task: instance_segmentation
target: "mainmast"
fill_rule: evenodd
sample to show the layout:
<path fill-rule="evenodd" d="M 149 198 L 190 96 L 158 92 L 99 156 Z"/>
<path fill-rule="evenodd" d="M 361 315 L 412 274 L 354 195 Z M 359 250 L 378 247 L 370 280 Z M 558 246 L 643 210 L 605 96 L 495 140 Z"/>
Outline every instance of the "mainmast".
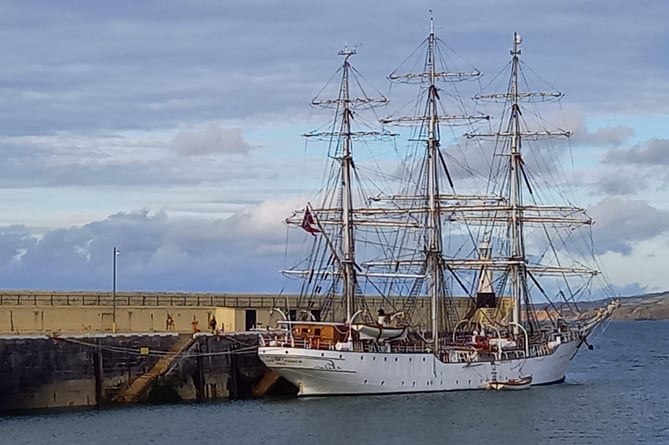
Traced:
<path fill-rule="evenodd" d="M 521 164 L 522 160 L 520 152 L 521 135 L 520 124 L 520 111 L 518 103 L 518 70 L 521 38 L 518 33 L 514 33 L 513 49 L 511 51 L 512 59 L 510 93 L 511 105 L 511 150 L 509 158 L 510 168 L 510 224 L 511 246 L 510 259 L 512 264 L 510 274 L 513 306 L 512 313 L 512 320 L 514 324 L 514 334 L 518 336 L 519 330 L 521 303 L 521 288 L 526 289 L 525 254 L 522 229 L 522 195 L 520 187 Z"/>
<path fill-rule="evenodd" d="M 458 200 L 456 194 L 440 195 L 440 177 L 446 176 L 452 189 L 453 185 L 444 159 L 440 150 L 440 122 L 464 121 L 469 122 L 487 118 L 487 116 L 472 116 L 465 114 L 440 114 L 441 102 L 437 83 L 444 80 L 455 81 L 481 76 L 477 69 L 470 72 L 451 72 L 439 58 L 441 53 L 438 48 L 440 41 L 434 32 L 434 19 L 430 16 L 430 30 L 428 36 L 424 43 L 426 50 L 424 72 L 400 74 L 394 72 L 388 77 L 392 81 L 421 84 L 421 88 L 425 93 L 424 106 L 419 108 L 418 115 L 409 117 L 389 118 L 382 120 L 383 123 L 408 124 L 417 125 L 423 133 L 417 137 L 425 143 L 424 188 L 422 196 L 407 196 L 400 199 L 421 201 L 425 203 L 426 228 L 423 248 L 426 274 L 428 281 L 428 293 L 431 298 L 431 329 L 435 346 L 437 345 L 442 316 L 439 303 L 445 295 L 444 268 L 442 229 L 443 206 L 446 200 Z M 452 318 L 458 315 L 448 313 L 442 314 Z"/>

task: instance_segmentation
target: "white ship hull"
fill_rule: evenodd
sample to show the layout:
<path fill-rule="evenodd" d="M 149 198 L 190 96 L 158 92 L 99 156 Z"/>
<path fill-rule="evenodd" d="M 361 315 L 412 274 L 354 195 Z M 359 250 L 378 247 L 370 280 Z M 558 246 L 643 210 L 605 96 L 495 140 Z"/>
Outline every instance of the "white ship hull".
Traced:
<path fill-rule="evenodd" d="M 300 396 L 400 393 L 447 391 L 460 390 L 486 390 L 488 381 L 517 379 L 526 376 L 532 376 L 532 385 L 540 385 L 560 382 L 564 379 L 570 362 L 580 346 L 580 341 L 574 340 L 557 346 L 551 354 L 535 357 L 486 362 L 480 361 L 469 363 L 462 362 L 444 363 L 431 353 L 382 353 L 305 349 L 286 347 L 259 347 L 259 357 L 267 366 L 298 387 Z"/>

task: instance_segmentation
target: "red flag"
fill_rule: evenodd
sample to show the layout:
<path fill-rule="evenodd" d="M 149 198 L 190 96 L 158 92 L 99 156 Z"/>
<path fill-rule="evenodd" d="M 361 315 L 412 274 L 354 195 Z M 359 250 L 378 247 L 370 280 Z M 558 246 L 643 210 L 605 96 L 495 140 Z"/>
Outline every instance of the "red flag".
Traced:
<path fill-rule="evenodd" d="M 314 235 L 321 232 L 318 228 L 311 213 L 308 207 L 305 211 L 304 217 L 301 226 L 304 230 Z"/>

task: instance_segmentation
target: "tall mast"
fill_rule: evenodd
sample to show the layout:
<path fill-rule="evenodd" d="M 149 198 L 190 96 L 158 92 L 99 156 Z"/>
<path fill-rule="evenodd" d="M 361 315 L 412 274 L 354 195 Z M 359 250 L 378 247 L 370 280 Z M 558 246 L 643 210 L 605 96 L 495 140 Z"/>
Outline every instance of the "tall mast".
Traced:
<path fill-rule="evenodd" d="M 429 73 L 428 99 L 429 117 L 427 144 L 428 184 L 427 190 L 428 206 L 428 220 L 429 224 L 428 231 L 427 268 L 431 281 L 432 329 L 434 345 L 437 345 L 439 326 L 439 308 L 438 301 L 440 290 L 442 286 L 441 279 L 442 275 L 441 268 L 442 246 L 440 222 L 439 202 L 437 198 L 439 194 L 439 186 L 437 172 L 437 162 L 439 142 L 438 135 L 438 97 L 436 84 L 435 53 L 435 46 L 436 40 L 433 20 L 430 16 L 430 33 L 428 39 L 428 49 L 427 62 Z"/>
<path fill-rule="evenodd" d="M 522 303 L 528 304 L 530 300 L 528 292 L 528 277 L 532 277 L 531 272 L 562 274 L 574 274 L 595 275 L 596 271 L 586 268 L 573 268 L 563 267 L 559 264 L 546 266 L 528 265 L 524 240 L 524 224 L 591 224 L 592 220 L 580 209 L 571 206 L 525 205 L 523 197 L 523 184 L 527 183 L 527 191 L 533 195 L 527 176 L 524 171 L 525 165 L 521 149 L 523 137 L 532 140 L 563 136 L 569 137 L 572 133 L 564 131 L 532 130 L 521 128 L 521 115 L 520 101 L 544 101 L 563 96 L 558 92 L 532 92 L 519 90 L 520 60 L 522 38 L 518 33 L 514 33 L 513 47 L 510 52 L 512 57 L 510 81 L 506 93 L 479 94 L 473 97 L 478 100 L 502 100 L 510 107 L 510 116 L 507 130 L 490 133 L 470 133 L 467 137 L 493 137 L 499 142 L 504 144 L 509 143 L 509 152 L 504 154 L 508 159 L 509 174 L 508 179 L 508 206 L 498 206 L 493 217 L 499 221 L 506 221 L 508 244 L 507 258 L 500 263 L 494 259 L 491 264 L 496 270 L 504 270 L 508 272 L 511 288 L 513 330 L 516 336 L 520 331 Z M 489 216 L 482 215 L 482 220 L 494 222 Z"/>
<path fill-rule="evenodd" d="M 342 205 L 342 214 L 341 219 L 343 235 L 343 253 L 342 268 L 344 295 L 346 310 L 346 319 L 350 320 L 353 313 L 353 303 L 355 291 L 355 256 L 354 233 L 352 207 L 353 209 L 351 186 L 352 151 L 351 140 L 351 125 L 352 113 L 349 95 L 349 58 L 356 53 L 354 49 L 350 51 L 347 47 L 338 53 L 344 57 L 340 95 L 342 108 L 341 134 L 343 135 L 343 149 L 340 162 L 342 175 L 341 187 Z"/>
<path fill-rule="evenodd" d="M 424 105 L 415 116 L 383 119 L 382 123 L 408 124 L 418 126 L 423 133 L 418 138 L 425 143 L 424 176 L 423 180 L 424 188 L 419 196 L 406 196 L 406 200 L 415 200 L 425 203 L 425 208 L 420 210 L 425 213 L 424 263 L 427 280 L 427 292 L 431 299 L 431 330 L 436 347 L 442 318 L 447 317 L 449 322 L 454 323 L 450 318 L 457 318 L 453 305 L 446 301 L 449 307 L 444 315 L 440 313 L 440 303 L 446 292 L 444 277 L 444 265 L 442 231 L 443 206 L 449 201 L 457 201 L 461 199 L 454 194 L 444 195 L 440 193 L 440 175 L 445 175 L 450 182 L 450 174 L 440 151 L 440 122 L 452 123 L 458 121 L 468 123 L 477 120 L 484 120 L 489 117 L 483 115 L 453 114 L 440 114 L 441 103 L 438 81 L 460 81 L 480 76 L 480 72 L 476 70 L 459 72 L 450 70 L 442 58 L 444 48 L 440 47 L 441 40 L 437 37 L 434 28 L 434 19 L 430 16 L 430 30 L 428 36 L 419 47 L 425 49 L 424 68 L 422 72 L 399 74 L 395 71 L 388 77 L 391 81 L 420 84 L 421 92 L 425 92 Z"/>
<path fill-rule="evenodd" d="M 331 180 L 323 196 L 323 202 L 321 208 L 311 208 L 317 217 L 319 227 L 329 251 L 329 264 L 337 266 L 336 272 L 328 271 L 313 264 L 311 269 L 286 271 L 283 273 L 303 275 L 312 289 L 321 288 L 316 282 L 328 278 L 340 284 L 345 308 L 346 319 L 350 320 L 356 309 L 357 271 L 356 258 L 355 221 L 354 214 L 353 181 L 355 165 L 353 159 L 353 139 L 358 138 L 392 136 L 391 133 L 371 129 L 359 130 L 352 129 L 355 112 L 364 108 L 371 108 L 388 103 L 387 97 L 368 97 L 362 86 L 359 73 L 350 63 L 350 57 L 356 54 L 356 50 L 346 47 L 337 53 L 345 59 L 338 71 L 340 78 L 338 84 L 330 86 L 337 88 L 336 97 L 320 97 L 321 93 L 328 94 L 333 90 L 324 88 L 319 95 L 310 102 L 313 106 L 335 109 L 333 122 L 329 129 L 303 134 L 309 138 L 317 138 L 328 142 L 330 151 L 329 155 L 334 161 Z M 301 223 L 288 218 L 287 223 Z M 330 229 L 325 233 L 324 226 Z"/>
<path fill-rule="evenodd" d="M 514 33 L 513 49 L 511 51 L 512 58 L 510 91 L 511 107 L 511 152 L 509 157 L 510 167 L 510 222 L 511 250 L 510 254 L 511 268 L 510 274 L 513 306 L 512 317 L 514 324 L 514 334 L 518 336 L 521 310 L 521 289 L 525 289 L 525 254 L 522 229 L 522 195 L 520 187 L 521 164 L 522 160 L 520 152 L 521 137 L 520 120 L 520 110 L 518 102 L 518 70 L 521 38 L 518 33 Z"/>

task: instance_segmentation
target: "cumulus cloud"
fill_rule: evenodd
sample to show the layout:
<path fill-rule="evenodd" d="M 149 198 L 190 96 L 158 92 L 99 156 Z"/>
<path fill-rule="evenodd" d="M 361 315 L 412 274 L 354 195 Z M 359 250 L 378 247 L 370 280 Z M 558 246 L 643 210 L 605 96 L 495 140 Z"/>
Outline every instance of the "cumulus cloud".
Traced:
<path fill-rule="evenodd" d="M 556 122 L 555 126 L 564 128 L 572 133 L 570 139 L 573 145 L 580 146 L 603 146 L 616 147 L 624 144 L 632 138 L 635 134 L 634 128 L 620 125 L 610 126 L 606 126 L 593 129 L 588 124 L 587 116 L 583 108 L 573 103 L 566 104 L 558 110 L 554 110 L 545 117 L 548 122 Z M 563 99 L 566 103 L 569 99 Z"/>
<path fill-rule="evenodd" d="M 627 169 L 606 170 L 597 174 L 600 178 L 596 181 L 595 186 L 598 191 L 607 195 L 634 195 L 639 192 L 645 190 L 649 185 L 649 178 L 644 175 L 639 175 L 637 170 Z"/>
<path fill-rule="evenodd" d="M 612 293 L 617 296 L 621 295 L 624 296 L 639 296 L 644 294 L 649 291 L 649 286 L 640 284 L 639 282 L 628 283 L 630 284 L 618 285 L 613 284 L 611 289 Z"/>
<path fill-rule="evenodd" d="M 176 134 L 172 140 L 171 144 L 177 154 L 185 156 L 213 155 L 218 154 L 224 155 L 231 154 L 235 154 L 248 155 L 253 148 L 244 138 L 240 128 L 235 128 L 209 127 L 204 129 L 195 131 L 182 131 Z"/>
<path fill-rule="evenodd" d="M 213 127 L 197 132 L 181 132 L 169 142 L 167 136 L 146 134 L 120 133 L 96 135 L 75 135 L 67 133 L 35 137 L 0 137 L 0 156 L 7 160 L 0 165 L 0 186 L 8 188 L 55 187 L 62 186 L 86 187 L 111 185 L 129 187 L 145 185 L 191 186 L 207 182 L 220 182 L 260 176 L 268 177 L 267 171 L 276 176 L 281 172 L 273 166 L 253 161 L 248 155 L 253 148 L 243 137 L 240 129 L 223 129 Z M 230 158 L 227 154 L 243 155 Z"/>
<path fill-rule="evenodd" d="M 595 221 L 593 232 L 596 248 L 599 253 L 604 253 L 608 251 L 629 255 L 636 243 L 654 238 L 666 232 L 669 228 L 669 212 L 654 207 L 642 200 L 627 200 L 619 198 L 606 198 L 591 208 L 590 213 Z"/>
<path fill-rule="evenodd" d="M 665 166 L 669 165 L 669 139 L 652 139 L 627 149 L 610 149 L 605 155 L 604 162 L 619 164 L 631 164 L 657 166 Z"/>
<path fill-rule="evenodd" d="M 170 217 L 164 212 L 152 212 L 147 209 L 114 214 L 105 219 L 78 226 L 48 231 L 39 237 L 25 227 L 15 226 L 0 228 L 0 279 L 3 288 L 36 289 L 108 289 L 111 283 L 112 249 L 115 245 L 122 252 L 118 259 L 118 290 L 147 290 L 245 292 L 278 292 L 284 283 L 278 270 L 284 265 L 286 251 L 286 230 L 281 221 L 294 206 L 288 202 L 268 202 L 257 206 L 248 207 L 238 214 L 224 219 L 178 218 Z"/>
<path fill-rule="evenodd" d="M 578 142 L 590 145 L 620 145 L 624 143 L 634 136 L 635 132 L 632 127 L 616 126 L 614 127 L 610 127 L 600 128 L 592 132 L 586 132 L 583 139 L 576 138 Z"/>
<path fill-rule="evenodd" d="M 635 132 L 633 128 L 629 127 L 619 126 L 598 128 L 593 131 L 588 130 L 585 119 L 579 121 L 580 125 L 571 127 L 572 134 L 572 142 L 576 145 L 599 146 L 619 146 L 625 143 L 634 136 Z"/>
<path fill-rule="evenodd" d="M 287 228 L 282 220 L 304 204 L 301 200 L 267 201 L 257 205 L 247 206 L 227 218 L 173 217 L 162 211 L 156 212 L 146 209 L 118 213 L 86 224 L 50 230 L 38 235 L 26 226 L 0 227 L 0 281 L 4 289 L 107 290 L 111 286 L 112 250 L 115 245 L 121 253 L 117 260 L 119 290 L 231 292 L 278 292 L 282 289 L 293 291 L 294 281 L 286 281 L 279 271 L 283 268 L 293 265 L 305 242 L 311 242 L 312 236 L 295 227 Z"/>
<path fill-rule="evenodd" d="M 624 195 L 633 196 L 641 192 L 658 192 L 666 188 L 669 183 L 669 178 L 666 167 L 669 163 L 669 139 L 652 139 L 635 145 L 629 148 L 612 148 L 607 150 L 602 154 L 600 167 L 598 171 L 591 173 L 595 178 L 594 185 L 597 192 L 609 195 Z"/>

